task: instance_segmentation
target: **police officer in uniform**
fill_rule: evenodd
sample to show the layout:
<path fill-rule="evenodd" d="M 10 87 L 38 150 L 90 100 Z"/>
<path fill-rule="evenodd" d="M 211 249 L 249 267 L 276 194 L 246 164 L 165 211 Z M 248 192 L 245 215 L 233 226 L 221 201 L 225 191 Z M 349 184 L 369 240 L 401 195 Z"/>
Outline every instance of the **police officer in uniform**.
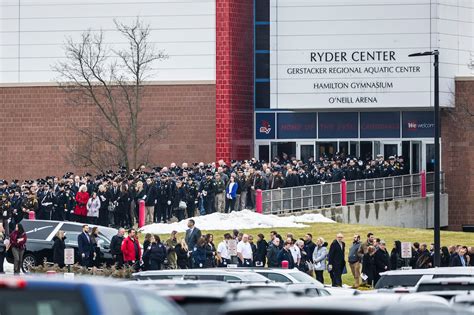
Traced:
<path fill-rule="evenodd" d="M 203 201 L 204 214 L 210 214 L 215 212 L 215 202 L 216 184 L 212 177 L 212 173 L 210 170 L 206 171 L 206 177 L 201 182 L 200 188 L 199 189 L 199 193 L 201 194 Z"/>
<path fill-rule="evenodd" d="M 5 230 L 5 235 L 9 236 L 9 230 L 8 221 L 10 218 L 12 213 L 11 212 L 12 209 L 11 204 L 8 198 L 6 191 L 1 195 L 0 206 L 0 214 L 2 219 L 2 223 Z"/>

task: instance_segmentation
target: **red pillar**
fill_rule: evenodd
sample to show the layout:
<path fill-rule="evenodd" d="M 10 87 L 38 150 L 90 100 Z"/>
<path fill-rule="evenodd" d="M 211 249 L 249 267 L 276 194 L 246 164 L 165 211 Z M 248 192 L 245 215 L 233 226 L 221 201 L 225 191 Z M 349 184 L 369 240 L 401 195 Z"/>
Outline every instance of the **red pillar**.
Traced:
<path fill-rule="evenodd" d="M 263 202 L 262 191 L 261 189 L 257 189 L 256 192 L 256 199 L 255 197 L 256 203 L 256 212 L 258 213 L 262 213 L 263 211 Z"/>
<path fill-rule="evenodd" d="M 426 172 L 423 170 L 420 175 L 421 177 L 421 197 L 424 198 L 425 198 L 427 193 Z"/>
<path fill-rule="evenodd" d="M 347 183 L 345 179 L 342 179 L 341 182 L 341 204 L 342 206 L 346 206 L 347 204 Z"/>
<path fill-rule="evenodd" d="M 140 228 L 144 226 L 145 224 L 145 215 L 146 217 L 145 210 L 145 202 L 144 200 L 140 200 L 139 203 L 139 218 L 138 227 Z"/>
<path fill-rule="evenodd" d="M 253 150 L 253 46 L 253 0 L 216 0 L 216 161 L 222 159 L 228 162 L 232 159 L 240 160 L 252 158 Z"/>

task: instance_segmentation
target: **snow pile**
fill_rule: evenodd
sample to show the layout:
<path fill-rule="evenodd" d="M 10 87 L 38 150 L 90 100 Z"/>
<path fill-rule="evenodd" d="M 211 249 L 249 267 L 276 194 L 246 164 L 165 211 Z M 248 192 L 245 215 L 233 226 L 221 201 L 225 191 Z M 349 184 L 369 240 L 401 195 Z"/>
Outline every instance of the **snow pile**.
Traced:
<path fill-rule="evenodd" d="M 202 230 L 225 230 L 230 231 L 234 229 L 246 229 L 284 227 L 304 228 L 308 226 L 301 223 L 335 223 L 334 221 L 326 218 L 319 214 L 306 214 L 299 216 L 280 217 L 273 215 L 264 215 L 248 210 L 233 212 L 229 214 L 221 213 L 215 213 L 208 215 L 194 217 L 197 227 Z M 149 225 L 142 227 L 141 233 L 167 234 L 175 230 L 179 232 L 185 232 L 187 228 L 187 219 L 182 221 L 169 224 L 162 223 Z"/>

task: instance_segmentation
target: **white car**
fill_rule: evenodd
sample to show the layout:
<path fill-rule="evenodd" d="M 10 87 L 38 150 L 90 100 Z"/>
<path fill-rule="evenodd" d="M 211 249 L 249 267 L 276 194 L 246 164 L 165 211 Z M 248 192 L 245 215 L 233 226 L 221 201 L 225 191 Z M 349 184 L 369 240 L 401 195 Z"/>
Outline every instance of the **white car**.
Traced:
<path fill-rule="evenodd" d="M 474 277 L 474 267 L 443 267 L 439 268 L 420 269 L 402 270 L 394 270 L 381 273 L 381 277 L 374 289 L 384 289 L 392 290 L 395 292 L 415 292 L 417 285 L 423 281 L 440 278 L 469 277 Z"/>
<path fill-rule="evenodd" d="M 428 280 L 423 280 L 417 285 L 416 292 L 438 296 L 450 300 L 457 295 L 471 294 L 474 293 L 474 277 L 451 277 L 449 278 L 440 278 Z"/>

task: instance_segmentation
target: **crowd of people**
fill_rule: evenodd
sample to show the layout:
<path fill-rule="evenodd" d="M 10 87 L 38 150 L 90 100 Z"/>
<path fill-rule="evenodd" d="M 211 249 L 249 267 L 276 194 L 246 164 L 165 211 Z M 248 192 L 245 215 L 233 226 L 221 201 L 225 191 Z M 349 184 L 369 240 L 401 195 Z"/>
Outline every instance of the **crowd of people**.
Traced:
<path fill-rule="evenodd" d="M 330 244 L 321 237 L 315 237 L 310 233 L 306 233 L 303 238 L 296 238 L 291 232 L 284 236 L 275 231 L 271 231 L 268 240 L 260 233 L 256 237 L 234 230 L 230 233 L 223 233 L 223 240 L 216 245 L 212 234 L 202 234 L 194 220 L 189 219 L 187 231 L 182 239 L 178 239 L 178 233 L 174 230 L 167 239 L 162 241 L 159 235 L 146 234 L 141 246 L 136 231 L 131 228 L 125 236 L 125 229 L 121 228 L 111 241 L 110 248 L 117 267 L 128 266 L 137 270 L 151 270 L 226 267 L 232 264 L 242 267 L 296 268 L 314 277 L 324 284 L 325 273 L 329 274 L 333 286 L 342 286 L 342 276 L 349 268 L 354 280 L 354 288 L 361 286 L 375 286 L 382 272 L 409 267 L 416 269 L 433 268 L 433 245 L 429 249 L 425 243 L 412 243 L 412 258 L 404 260 L 401 256 L 401 241 L 395 241 L 392 250 L 388 251 L 385 241 L 375 237 L 373 233 L 368 233 L 366 241 L 361 241 L 360 235 L 354 235 L 347 253 L 344 237 L 340 232 Z M 100 251 L 95 240 L 97 227 L 89 231 L 88 225 L 84 225 L 82 234 L 78 236 L 79 251 L 82 266 L 101 266 Z M 441 251 L 441 267 L 464 266 L 474 266 L 474 247 L 458 246 L 443 247 Z M 62 256 L 55 254 L 55 263 L 60 265 L 64 264 Z M 63 249 L 63 245 L 59 246 L 56 241 L 53 247 Z"/>
<path fill-rule="evenodd" d="M 268 163 L 254 159 L 246 161 L 231 161 L 229 166 L 223 161 L 208 164 L 200 163 L 177 165 L 173 163 L 168 167 L 156 167 L 149 169 L 144 166 L 129 172 L 123 168 L 94 176 L 88 173 L 83 176 L 68 173 L 61 177 L 51 176 L 34 180 L 12 181 L 0 180 L 0 209 L 2 221 L 7 232 L 33 211 L 37 219 L 62 221 L 67 220 L 99 225 L 131 228 L 138 219 L 137 211 L 140 200 L 144 201 L 146 209 L 146 224 L 170 221 L 173 216 L 180 220 L 193 217 L 198 213 L 202 215 L 217 212 L 227 212 L 255 208 L 255 190 L 275 189 L 337 181 L 400 175 L 405 174 L 403 157 L 390 157 L 387 161 L 380 155 L 374 160 L 369 159 L 361 160 L 337 154 L 330 158 L 323 156 L 316 160 L 311 158 L 305 163 L 285 155 Z"/>

